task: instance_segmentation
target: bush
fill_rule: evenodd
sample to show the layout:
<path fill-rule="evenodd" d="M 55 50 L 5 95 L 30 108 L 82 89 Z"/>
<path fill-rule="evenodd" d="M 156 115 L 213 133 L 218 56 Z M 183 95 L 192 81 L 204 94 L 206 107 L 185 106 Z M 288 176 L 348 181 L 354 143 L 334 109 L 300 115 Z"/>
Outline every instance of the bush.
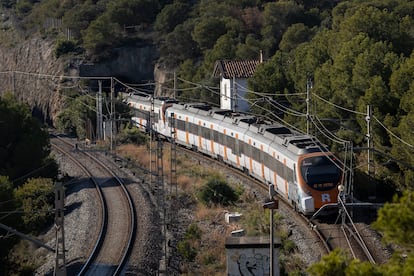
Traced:
<path fill-rule="evenodd" d="M 17 13 L 23 15 L 27 14 L 31 11 L 33 6 L 31 2 L 26 0 L 22 0 L 24 1 L 18 1 L 16 4 L 16 9 Z"/>
<path fill-rule="evenodd" d="M 239 197 L 238 193 L 223 180 L 212 177 L 207 183 L 207 184 L 202 187 L 199 193 L 199 197 L 202 202 L 208 206 L 211 206 L 211 204 L 220 204 L 224 206 L 227 206 L 237 201 Z"/>
<path fill-rule="evenodd" d="M 117 138 L 120 143 L 131 143 L 139 145 L 144 145 L 147 141 L 148 139 L 146 135 L 136 127 L 132 126 L 128 125 L 130 126 L 125 127 L 120 133 Z"/>
<path fill-rule="evenodd" d="M 55 57 L 58 58 L 63 55 L 73 51 L 75 50 L 76 43 L 74 41 L 70 40 L 65 40 L 59 39 L 61 40 L 57 40 L 54 51 Z"/>
<path fill-rule="evenodd" d="M 197 254 L 196 249 L 191 245 L 190 241 L 186 240 L 182 241 L 180 241 L 177 245 L 177 250 L 180 255 L 184 257 L 185 260 L 190 262 L 194 261 Z"/>
<path fill-rule="evenodd" d="M 192 223 L 188 228 L 185 235 L 186 239 L 197 240 L 201 238 L 202 233 L 200 229 L 196 223 Z"/>

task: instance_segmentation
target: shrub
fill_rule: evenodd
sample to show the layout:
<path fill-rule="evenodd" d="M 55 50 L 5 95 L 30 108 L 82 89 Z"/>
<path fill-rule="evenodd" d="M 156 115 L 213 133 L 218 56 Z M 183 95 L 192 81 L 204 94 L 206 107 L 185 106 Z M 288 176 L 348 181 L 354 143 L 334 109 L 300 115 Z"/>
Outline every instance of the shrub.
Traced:
<path fill-rule="evenodd" d="M 202 233 L 200 229 L 196 223 L 191 223 L 193 224 L 190 224 L 187 230 L 185 235 L 186 239 L 197 240 L 201 238 Z"/>
<path fill-rule="evenodd" d="M 16 7 L 15 7 L 18 14 L 24 15 L 29 13 L 32 9 L 33 6 L 31 2 L 26 0 L 22 0 L 24 1 L 19 1 L 16 3 Z"/>
<path fill-rule="evenodd" d="M 58 58 L 63 55 L 73 51 L 75 50 L 76 44 L 74 41 L 70 40 L 66 40 L 60 39 L 61 40 L 57 40 L 54 51 L 55 57 Z"/>
<path fill-rule="evenodd" d="M 197 254 L 196 249 L 191 245 L 190 241 L 186 240 L 182 240 L 184 241 L 180 241 L 177 245 L 177 249 L 178 253 L 187 261 L 191 261 L 190 262 L 194 261 Z"/>
<path fill-rule="evenodd" d="M 133 143 L 139 145 L 144 145 L 147 141 L 148 139 L 146 135 L 136 127 L 129 125 L 123 129 L 120 133 L 117 138 L 120 143 Z"/>
<path fill-rule="evenodd" d="M 232 204 L 238 200 L 239 196 L 233 188 L 228 185 L 225 181 L 221 179 L 217 179 L 216 177 L 211 177 L 208 181 L 201 189 L 199 193 L 199 197 L 202 202 L 208 206 L 212 204 L 220 204 L 226 206 Z"/>

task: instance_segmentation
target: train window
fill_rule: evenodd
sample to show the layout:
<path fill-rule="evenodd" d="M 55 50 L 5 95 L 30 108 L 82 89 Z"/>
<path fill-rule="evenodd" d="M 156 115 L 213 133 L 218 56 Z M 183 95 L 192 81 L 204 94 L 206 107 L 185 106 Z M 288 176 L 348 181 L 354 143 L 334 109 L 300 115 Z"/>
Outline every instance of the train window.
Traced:
<path fill-rule="evenodd" d="M 210 140 L 215 141 L 215 139 L 214 130 L 212 129 L 210 129 Z"/>
<path fill-rule="evenodd" d="M 269 168 L 269 169 L 274 171 L 275 169 L 275 165 L 274 167 L 275 161 L 274 159 L 273 159 L 271 155 L 265 153 L 263 157 L 263 161 L 265 166 Z"/>
<path fill-rule="evenodd" d="M 285 179 L 284 169 L 284 165 L 279 161 L 275 160 L 276 170 L 277 174 L 281 177 Z"/>
<path fill-rule="evenodd" d="M 247 144 L 242 141 L 241 141 L 237 139 L 236 142 L 237 143 L 239 143 L 239 148 L 238 146 L 239 151 L 239 155 L 246 154 L 246 146 L 248 146 Z"/>
<path fill-rule="evenodd" d="M 202 130 L 202 137 L 206 139 L 210 139 L 210 135 L 209 130 L 210 129 L 204 128 Z"/>
<path fill-rule="evenodd" d="M 304 159 L 301 164 L 300 169 L 302 176 L 308 185 L 315 189 L 320 190 L 328 190 L 335 186 L 340 181 L 341 175 L 341 170 L 338 165 L 331 161 L 331 159 L 325 156 L 317 156 Z"/>
<path fill-rule="evenodd" d="M 258 161 L 259 163 L 260 159 L 260 151 L 259 149 L 252 146 L 250 146 L 251 148 L 252 155 L 251 153 L 250 157 L 256 161 Z"/>
<path fill-rule="evenodd" d="M 236 145 L 235 140 L 233 137 L 226 136 L 226 138 L 227 142 L 225 144 L 227 147 L 231 149 L 234 154 L 235 154 L 236 150 L 235 152 Z"/>
<path fill-rule="evenodd" d="M 223 145 L 223 134 L 218 132 L 216 133 L 217 141 L 218 143 L 222 145 Z"/>
<path fill-rule="evenodd" d="M 296 171 L 296 164 L 294 164 L 293 167 L 293 178 L 294 182 L 297 182 Z"/>
<path fill-rule="evenodd" d="M 181 130 L 185 130 L 185 122 L 181 120 L 176 120 L 176 125 L 177 129 Z"/>
<path fill-rule="evenodd" d="M 198 132 L 198 125 L 196 125 L 192 123 L 190 123 L 189 126 L 189 132 L 193 134 L 197 134 Z"/>
<path fill-rule="evenodd" d="M 286 166 L 285 167 L 285 172 L 286 180 L 291 183 L 293 182 L 293 170 Z"/>

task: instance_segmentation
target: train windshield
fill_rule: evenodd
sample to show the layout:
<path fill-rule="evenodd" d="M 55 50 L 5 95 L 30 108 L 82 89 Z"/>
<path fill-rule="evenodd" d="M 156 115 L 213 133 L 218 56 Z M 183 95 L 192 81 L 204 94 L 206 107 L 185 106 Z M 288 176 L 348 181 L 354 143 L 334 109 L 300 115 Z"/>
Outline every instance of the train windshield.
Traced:
<path fill-rule="evenodd" d="M 317 156 L 304 159 L 302 163 L 300 168 L 302 176 L 306 183 L 311 187 L 316 190 L 328 190 L 333 188 L 340 181 L 341 175 L 341 170 L 338 164 L 334 163 L 333 159 L 326 156 Z"/>

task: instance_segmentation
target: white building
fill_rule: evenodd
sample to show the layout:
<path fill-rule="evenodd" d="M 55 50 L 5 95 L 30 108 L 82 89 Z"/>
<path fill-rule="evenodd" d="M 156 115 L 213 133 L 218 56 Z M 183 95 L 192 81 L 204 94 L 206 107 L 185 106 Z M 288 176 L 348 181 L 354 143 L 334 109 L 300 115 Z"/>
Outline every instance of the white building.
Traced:
<path fill-rule="evenodd" d="M 220 108 L 232 110 L 236 112 L 248 112 L 250 106 L 246 100 L 245 95 L 248 90 L 247 85 L 247 79 L 253 76 L 257 66 L 261 62 L 258 60 L 241 60 L 237 61 L 225 60 L 220 60 L 215 63 L 213 77 L 220 77 Z"/>

